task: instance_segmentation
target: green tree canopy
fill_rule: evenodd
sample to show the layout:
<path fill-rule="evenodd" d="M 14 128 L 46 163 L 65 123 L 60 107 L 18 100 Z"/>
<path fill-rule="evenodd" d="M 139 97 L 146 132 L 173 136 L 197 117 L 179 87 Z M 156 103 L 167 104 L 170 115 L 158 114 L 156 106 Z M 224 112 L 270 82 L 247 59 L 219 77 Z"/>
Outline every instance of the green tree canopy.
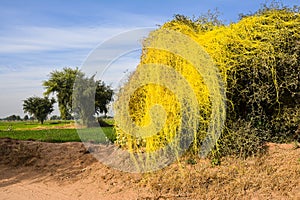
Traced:
<path fill-rule="evenodd" d="M 97 114 L 101 114 L 102 112 L 106 117 L 108 110 L 107 106 L 112 99 L 113 93 L 113 91 L 110 86 L 106 85 L 105 84 L 103 81 L 95 81 L 96 85 L 95 102 L 95 110 Z"/>
<path fill-rule="evenodd" d="M 21 117 L 17 115 L 11 115 L 3 119 L 10 121 L 20 121 L 21 119 Z"/>
<path fill-rule="evenodd" d="M 25 121 L 29 120 L 29 116 L 27 115 L 25 115 L 24 118 Z"/>
<path fill-rule="evenodd" d="M 32 115 L 39 121 L 40 121 L 42 125 L 45 119 L 46 119 L 48 114 L 52 113 L 54 109 L 53 108 L 53 104 L 56 102 L 54 98 L 50 99 L 47 97 L 42 97 L 44 98 L 34 96 L 32 97 L 30 97 L 25 100 L 24 101 L 23 106 L 23 110 L 31 115 Z"/>
<path fill-rule="evenodd" d="M 107 105 L 111 101 L 113 93 L 112 89 L 102 81 L 96 80 L 95 81 L 94 76 L 90 77 L 86 77 L 83 73 L 79 73 L 77 77 L 74 87 L 73 100 L 73 108 L 74 114 L 76 119 L 81 119 L 83 124 L 87 126 L 92 126 L 95 122 L 94 115 L 102 113 L 106 115 L 108 111 Z"/>
<path fill-rule="evenodd" d="M 72 103 L 72 99 L 73 87 L 77 74 L 78 76 L 81 72 L 77 68 L 75 69 L 69 68 L 65 68 L 61 71 L 56 70 L 50 73 L 49 80 L 43 82 L 43 86 L 44 86 L 46 90 L 44 94 L 48 96 L 48 95 L 52 93 L 57 95 L 57 100 L 62 120 L 71 119 Z"/>
<path fill-rule="evenodd" d="M 61 71 L 56 70 L 50 73 L 49 80 L 43 82 L 43 86 L 44 86 L 46 90 L 44 94 L 48 95 L 52 93 L 56 94 L 59 106 L 60 113 L 62 119 L 72 119 L 72 113 L 78 117 L 78 115 L 84 120 L 83 124 L 88 125 L 88 121 L 89 122 L 95 121 L 93 116 L 96 114 L 100 114 L 102 113 L 106 115 L 108 111 L 107 105 L 111 100 L 113 93 L 112 89 L 103 82 L 99 80 L 95 80 L 94 76 L 90 77 L 86 77 L 86 75 L 77 68 L 73 69 L 69 68 L 65 68 Z M 77 102 L 73 103 L 74 99 Z"/>

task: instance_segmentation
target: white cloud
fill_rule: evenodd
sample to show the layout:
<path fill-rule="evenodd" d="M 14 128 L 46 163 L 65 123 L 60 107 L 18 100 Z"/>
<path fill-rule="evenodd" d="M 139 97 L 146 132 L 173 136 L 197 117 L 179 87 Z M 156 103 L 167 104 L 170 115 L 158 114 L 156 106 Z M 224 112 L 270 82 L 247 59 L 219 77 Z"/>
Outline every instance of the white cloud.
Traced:
<path fill-rule="evenodd" d="M 2 33 L 0 36 L 0 45 L 1 43 L 0 53 L 17 53 L 37 51 L 56 51 L 66 49 L 71 49 L 92 48 L 100 42 L 109 37 L 116 34 L 124 31 L 126 29 L 120 28 L 90 28 L 74 27 L 68 28 L 60 27 L 62 28 L 42 27 L 22 27 L 11 30 L 4 35 Z"/>
<path fill-rule="evenodd" d="M 26 25 L 24 24 L 20 26 L 9 26 L 9 23 L 0 32 L 0 53 L 20 53 L 38 51 L 57 51 L 63 49 L 72 49 L 93 48 L 98 44 L 107 39 L 122 32 L 142 27 L 155 26 L 162 20 L 157 17 L 151 17 L 138 14 L 130 13 L 119 11 L 110 10 L 107 14 L 106 18 L 109 18 L 109 23 L 100 21 L 101 24 L 94 19 L 92 21 L 92 25 L 80 24 L 77 26 L 60 26 L 50 25 L 38 26 L 30 24 Z"/>

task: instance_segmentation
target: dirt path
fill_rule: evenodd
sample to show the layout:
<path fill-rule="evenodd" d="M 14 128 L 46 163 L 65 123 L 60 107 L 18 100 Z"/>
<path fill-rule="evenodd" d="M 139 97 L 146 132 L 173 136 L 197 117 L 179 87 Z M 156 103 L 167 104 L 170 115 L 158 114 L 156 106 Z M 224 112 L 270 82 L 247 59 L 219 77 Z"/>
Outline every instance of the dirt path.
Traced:
<path fill-rule="evenodd" d="M 90 178 L 86 177 L 76 181 L 62 181 L 48 177 L 41 177 L 33 172 L 28 170 L 28 171 L 13 170 L 6 168 L 2 168 L 0 172 L 10 172 L 3 175 L 2 173 L 0 174 L 2 178 L 0 182 L 0 199 L 17 199 L 15 200 L 24 199 L 38 200 L 45 199 L 56 200 L 85 199 L 97 200 L 102 199 L 113 199 L 117 200 L 126 199 L 138 199 L 141 195 L 133 188 L 128 187 L 122 184 L 119 185 L 115 184 L 108 184 L 103 181 L 100 181 L 102 177 L 91 176 Z"/>
<path fill-rule="evenodd" d="M 138 199 L 242 199 L 300 199 L 300 148 L 296 149 L 293 144 L 269 144 L 269 153 L 261 157 L 250 158 L 245 160 L 230 158 L 225 158 L 220 166 L 212 167 L 208 160 L 198 160 L 196 165 L 188 165 L 185 159 L 162 170 L 149 174 L 132 174 L 118 171 L 107 167 L 99 162 L 90 154 L 86 150 L 81 143 L 66 143 L 58 144 L 29 141 L 20 141 L 8 139 L 0 139 L 0 199 L 31 199 L 35 200 L 46 199 L 54 200 L 81 199 L 111 199 L 115 200 Z"/>
<path fill-rule="evenodd" d="M 60 144 L 36 142 L 32 141 L 20 141 L 8 139 L 0 139 L 0 199 L 31 199 L 35 200 L 46 199 L 51 199 L 55 200 L 66 199 L 133 199 L 146 198 L 147 194 L 147 190 L 145 187 L 142 191 L 136 187 L 136 182 L 141 181 L 141 176 L 133 174 L 125 173 L 110 169 L 96 160 L 91 154 L 89 154 L 81 143 L 64 143 Z"/>

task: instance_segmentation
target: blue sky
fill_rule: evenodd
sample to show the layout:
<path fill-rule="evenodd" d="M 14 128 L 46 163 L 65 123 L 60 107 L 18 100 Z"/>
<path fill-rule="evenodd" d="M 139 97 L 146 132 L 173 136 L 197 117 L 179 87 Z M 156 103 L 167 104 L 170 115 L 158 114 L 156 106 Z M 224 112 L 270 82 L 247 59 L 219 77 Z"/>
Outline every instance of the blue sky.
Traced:
<path fill-rule="evenodd" d="M 34 95 L 41 96 L 43 92 L 42 81 L 47 79 L 48 75 L 51 71 L 65 67 L 80 67 L 92 50 L 104 41 L 123 32 L 138 28 L 153 27 L 172 19 L 174 14 L 181 14 L 189 16 L 198 16 L 210 10 L 218 9 L 221 14 L 221 19 L 228 23 L 237 21 L 240 13 L 254 12 L 266 1 L 214 0 L 146 0 L 110 0 L 104 1 L 96 0 L 5 0 L 0 0 L 0 88 L 1 92 L 0 99 L 0 118 L 14 114 L 24 116 L 22 108 L 22 100 Z M 138 61 L 138 54 L 133 60 L 130 56 L 119 60 L 115 65 L 132 67 L 132 70 Z M 298 5 L 298 0 L 282 1 L 286 5 Z M 110 73 L 107 80 L 109 84 L 113 82 L 114 73 Z M 124 69 L 116 68 L 121 71 Z"/>

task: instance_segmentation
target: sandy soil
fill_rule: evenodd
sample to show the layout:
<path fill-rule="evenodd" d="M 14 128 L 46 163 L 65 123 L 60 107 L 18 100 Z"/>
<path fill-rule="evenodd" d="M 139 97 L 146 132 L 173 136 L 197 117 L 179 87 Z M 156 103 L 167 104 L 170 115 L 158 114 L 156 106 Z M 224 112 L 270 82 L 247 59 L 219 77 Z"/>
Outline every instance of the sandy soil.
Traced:
<path fill-rule="evenodd" d="M 0 199 L 53 199 L 57 200 L 72 199 L 111 199 L 115 200 L 138 199 L 262 199 L 300 199 L 300 149 L 292 144 L 268 144 L 269 151 L 265 156 L 249 158 L 245 160 L 227 157 L 223 159 L 221 166 L 212 167 L 208 160 L 198 159 L 195 165 L 188 165 L 184 157 L 180 163 L 176 163 L 162 170 L 149 174 L 134 174 L 122 172 L 107 167 L 96 160 L 84 147 L 82 143 L 65 143 L 59 144 L 30 141 L 20 141 L 8 139 L 0 139 Z"/>

